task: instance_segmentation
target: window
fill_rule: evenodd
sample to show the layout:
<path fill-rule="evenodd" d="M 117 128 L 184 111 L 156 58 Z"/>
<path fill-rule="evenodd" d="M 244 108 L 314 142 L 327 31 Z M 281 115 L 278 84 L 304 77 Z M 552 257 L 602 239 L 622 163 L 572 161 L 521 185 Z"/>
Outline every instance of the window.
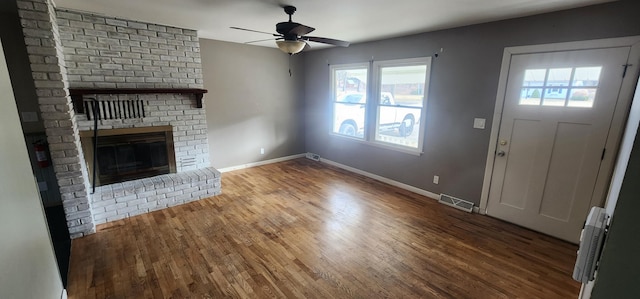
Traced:
<path fill-rule="evenodd" d="M 333 133 L 358 139 L 374 144 L 413 153 L 420 153 L 422 149 L 424 130 L 424 116 L 426 105 L 426 96 L 428 92 L 430 58 L 410 59 L 373 62 L 373 76 L 370 84 L 366 84 L 367 80 L 368 64 L 360 65 L 336 66 L 332 67 L 332 78 L 334 103 L 333 120 Z M 371 87 L 369 99 L 367 97 L 367 87 Z"/>
<path fill-rule="evenodd" d="M 560 68 L 546 69 L 529 69 L 525 71 L 519 103 L 521 105 L 572 107 L 576 107 L 589 108 L 593 107 L 599 82 L 599 79 L 602 67 L 599 66 L 595 67 Z"/>
<path fill-rule="evenodd" d="M 347 65 L 332 67 L 332 74 L 333 90 L 332 95 L 334 100 L 333 107 L 333 133 L 347 136 L 355 138 L 363 139 L 364 135 L 367 97 L 367 89 L 369 66 L 368 64 L 359 64 L 357 65 Z"/>

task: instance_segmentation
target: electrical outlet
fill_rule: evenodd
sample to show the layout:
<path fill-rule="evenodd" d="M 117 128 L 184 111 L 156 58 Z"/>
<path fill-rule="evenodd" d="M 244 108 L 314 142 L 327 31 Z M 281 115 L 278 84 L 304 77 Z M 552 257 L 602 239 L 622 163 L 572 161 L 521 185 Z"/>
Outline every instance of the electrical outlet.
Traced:
<path fill-rule="evenodd" d="M 435 175 L 434 175 L 433 179 L 433 183 L 435 184 L 439 184 L 439 176 Z"/>
<path fill-rule="evenodd" d="M 260 148 L 260 154 L 263 155 L 264 155 L 265 152 L 264 148 Z"/>

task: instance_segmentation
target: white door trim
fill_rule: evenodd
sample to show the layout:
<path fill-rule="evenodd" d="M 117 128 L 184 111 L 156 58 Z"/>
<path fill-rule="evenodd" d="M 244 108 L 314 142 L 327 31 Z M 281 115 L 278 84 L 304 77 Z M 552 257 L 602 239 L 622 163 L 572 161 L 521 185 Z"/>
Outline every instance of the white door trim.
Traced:
<path fill-rule="evenodd" d="M 640 54 L 640 36 L 626 37 L 560 43 L 509 47 L 505 47 L 503 56 L 496 99 L 486 163 L 479 209 L 479 213 L 486 214 L 486 209 L 488 202 L 491 180 L 494 168 L 495 152 L 497 147 L 498 135 L 502 118 L 508 74 L 513 55 L 578 50 L 610 48 L 632 46 L 630 57 Z M 607 142 L 607 148 L 615 147 L 621 136 L 626 119 L 636 80 L 624 80 L 619 96 L 620 101 L 616 107 Z M 612 169 L 601 169 L 597 180 L 608 180 L 611 174 Z M 636 60 L 633 67 L 627 72 L 627 76 L 637 76 L 640 62 Z M 607 190 L 595 190 L 591 205 L 601 205 L 601 200 L 593 200 Z M 606 158 L 613 159 L 616 155 L 610 155 Z M 611 131 L 616 128 L 616 132 Z"/>

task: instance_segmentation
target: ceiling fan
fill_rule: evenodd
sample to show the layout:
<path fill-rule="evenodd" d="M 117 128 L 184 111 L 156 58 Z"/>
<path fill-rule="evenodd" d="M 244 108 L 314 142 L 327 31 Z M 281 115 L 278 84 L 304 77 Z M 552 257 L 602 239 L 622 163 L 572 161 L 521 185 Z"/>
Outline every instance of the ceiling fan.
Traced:
<path fill-rule="evenodd" d="M 283 8 L 285 12 L 289 17 L 289 21 L 285 22 L 276 23 L 276 33 L 272 33 L 236 27 L 229 27 L 232 29 L 268 34 L 277 38 L 273 39 L 266 39 L 247 42 L 248 43 L 252 43 L 270 40 L 275 40 L 279 49 L 291 55 L 301 52 L 302 50 L 309 49 L 310 47 L 307 42 L 308 41 L 345 47 L 349 47 L 349 42 L 340 40 L 321 37 L 307 36 L 306 34 L 310 33 L 316 29 L 299 23 L 297 23 L 292 21 L 292 15 L 296 12 L 296 7 L 292 6 L 284 6 Z"/>

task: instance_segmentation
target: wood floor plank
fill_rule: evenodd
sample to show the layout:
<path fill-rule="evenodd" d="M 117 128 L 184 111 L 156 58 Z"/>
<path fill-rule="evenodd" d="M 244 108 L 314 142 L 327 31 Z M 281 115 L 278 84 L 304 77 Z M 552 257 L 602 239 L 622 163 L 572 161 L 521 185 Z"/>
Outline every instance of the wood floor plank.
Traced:
<path fill-rule="evenodd" d="M 484 215 L 470 214 L 439 204 L 434 200 L 317 162 L 300 159 L 231 172 L 223 174 L 223 195 L 102 225 L 96 234 L 73 240 L 69 280 L 69 298 L 383 298 L 406 297 L 444 298 L 577 298 L 580 285 L 570 278 L 577 246 Z"/>

